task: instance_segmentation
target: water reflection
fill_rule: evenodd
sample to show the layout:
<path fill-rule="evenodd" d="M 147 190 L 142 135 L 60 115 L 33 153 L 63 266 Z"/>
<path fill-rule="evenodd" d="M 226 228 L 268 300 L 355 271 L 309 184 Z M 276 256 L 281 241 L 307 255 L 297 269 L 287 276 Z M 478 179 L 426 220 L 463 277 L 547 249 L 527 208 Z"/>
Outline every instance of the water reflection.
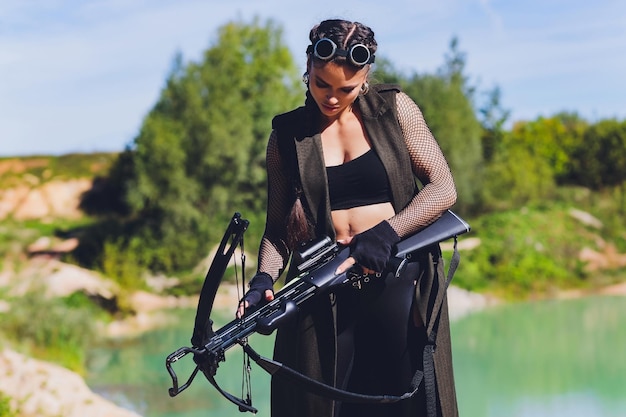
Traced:
<path fill-rule="evenodd" d="M 455 368 L 461 415 L 478 417 L 551 416 L 617 417 L 626 415 L 626 332 L 619 319 L 626 317 L 626 303 L 622 297 L 591 297 L 577 300 L 539 302 L 504 306 L 469 316 L 453 324 L 453 345 L 455 353 Z"/>
<path fill-rule="evenodd" d="M 174 398 L 169 397 L 167 389 L 173 385 L 165 366 L 165 357 L 181 346 L 189 346 L 195 312 L 191 310 L 172 312 L 178 317 L 177 324 L 172 327 L 151 332 L 134 341 L 113 343 L 93 350 L 90 359 L 88 384 L 95 391 L 107 398 L 146 417 L 206 417 L 210 411 L 211 417 L 229 417 L 239 414 L 238 408 L 218 394 L 200 372 L 191 386 Z M 227 360 L 221 364 L 216 378 L 222 387 L 235 395 L 241 395 L 242 367 L 241 349 L 233 348 L 227 352 Z M 257 366 L 252 364 L 252 376 L 253 404 L 259 411 L 258 416 L 269 416 L 269 376 Z M 181 384 L 185 382 L 194 368 L 193 358 L 189 355 L 174 364 L 174 369 Z M 273 338 L 254 334 L 250 339 L 250 343 L 261 355 L 270 356 L 273 344 Z"/>
<path fill-rule="evenodd" d="M 456 380 L 461 417 L 621 417 L 626 416 L 626 331 L 619 320 L 626 317 L 626 299 L 619 297 L 592 297 L 583 299 L 516 304 L 503 306 L 473 314 L 453 323 L 452 331 Z M 191 387 L 173 399 L 166 392 L 172 383 L 165 368 L 165 357 L 180 346 L 189 344 L 194 311 L 180 311 L 178 324 L 171 328 L 148 333 L 139 340 L 124 344 L 119 343 L 94 349 L 91 356 L 88 383 L 93 389 L 110 399 L 147 417 L 222 417 L 240 414 L 236 407 L 219 395 L 200 374 Z M 218 370 L 218 379 L 224 388 L 237 395 L 241 393 L 242 367 L 239 348 L 228 352 L 228 359 Z M 256 365 L 252 363 L 253 403 L 259 410 L 258 416 L 269 416 L 269 376 Z M 251 338 L 252 346 L 263 355 L 271 356 L 273 338 L 256 335 Z M 191 372 L 193 362 L 190 356 L 174 365 L 181 381 Z"/>

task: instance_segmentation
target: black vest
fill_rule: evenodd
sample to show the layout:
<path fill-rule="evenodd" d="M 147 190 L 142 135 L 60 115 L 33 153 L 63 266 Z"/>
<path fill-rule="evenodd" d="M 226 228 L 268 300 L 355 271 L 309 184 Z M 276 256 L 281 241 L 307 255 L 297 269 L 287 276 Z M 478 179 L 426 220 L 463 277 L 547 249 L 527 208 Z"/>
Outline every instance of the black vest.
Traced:
<path fill-rule="evenodd" d="M 332 223 L 326 173 L 319 128 L 320 113 L 316 103 L 309 96 L 304 106 L 277 116 L 272 120 L 272 126 L 277 132 L 282 161 L 293 184 L 294 191 L 301 186 L 304 206 L 315 227 L 316 236 L 327 235 L 334 239 L 335 235 Z M 398 120 L 395 96 L 400 91 L 398 86 L 381 84 L 372 86 L 367 94 L 359 97 L 354 104 L 359 109 L 365 129 L 371 141 L 373 150 L 378 154 L 387 173 L 392 193 L 392 205 L 397 213 L 408 204 L 417 191 L 415 178 L 412 171 L 410 158 Z"/>

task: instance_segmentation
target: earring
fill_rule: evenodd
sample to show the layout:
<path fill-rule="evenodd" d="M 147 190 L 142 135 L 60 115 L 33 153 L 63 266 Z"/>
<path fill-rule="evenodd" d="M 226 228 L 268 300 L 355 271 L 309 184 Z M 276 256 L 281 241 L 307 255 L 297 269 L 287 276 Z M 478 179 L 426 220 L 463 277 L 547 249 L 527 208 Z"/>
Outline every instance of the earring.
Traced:
<path fill-rule="evenodd" d="M 369 90 L 369 83 L 367 81 L 363 83 L 360 89 L 360 94 L 363 95 L 367 94 L 367 93 Z"/>
<path fill-rule="evenodd" d="M 306 85 L 308 86 L 309 82 L 309 74 L 307 70 L 302 76 L 302 82 Z"/>

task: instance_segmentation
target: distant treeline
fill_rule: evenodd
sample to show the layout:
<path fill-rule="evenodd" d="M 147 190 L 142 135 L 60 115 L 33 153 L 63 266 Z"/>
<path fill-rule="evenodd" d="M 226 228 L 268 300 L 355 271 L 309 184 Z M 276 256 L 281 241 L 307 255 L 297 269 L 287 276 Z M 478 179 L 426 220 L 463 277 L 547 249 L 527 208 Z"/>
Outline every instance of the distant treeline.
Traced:
<path fill-rule="evenodd" d="M 265 151 L 272 116 L 303 104 L 305 93 L 296 61 L 285 44 L 281 27 L 271 20 L 263 22 L 256 19 L 251 22 L 232 22 L 220 28 L 216 39 L 197 62 L 187 62 L 177 53 L 159 98 L 143 122 L 140 132 L 112 164 L 110 171 L 96 179 L 93 190 L 84 197 L 82 208 L 99 221 L 84 231 L 82 243 L 73 256 L 85 266 L 101 269 L 111 276 L 130 281 L 145 269 L 167 273 L 187 271 L 208 253 L 209 245 L 217 241 L 233 212 L 239 211 L 253 220 L 251 234 L 257 238 L 262 234 L 266 193 Z M 459 194 L 456 210 L 467 216 L 503 210 L 552 199 L 560 186 L 573 185 L 599 190 L 623 186 L 626 176 L 626 121 L 604 120 L 591 123 L 572 113 L 561 113 L 531 121 L 509 121 L 509 112 L 501 103 L 500 90 L 479 91 L 465 73 L 465 55 L 460 51 L 458 39 L 452 39 L 441 68 L 433 74 L 404 74 L 395 69 L 392 62 L 379 57 L 371 81 L 396 83 L 419 104 L 429 126 L 440 143 L 454 174 Z"/>

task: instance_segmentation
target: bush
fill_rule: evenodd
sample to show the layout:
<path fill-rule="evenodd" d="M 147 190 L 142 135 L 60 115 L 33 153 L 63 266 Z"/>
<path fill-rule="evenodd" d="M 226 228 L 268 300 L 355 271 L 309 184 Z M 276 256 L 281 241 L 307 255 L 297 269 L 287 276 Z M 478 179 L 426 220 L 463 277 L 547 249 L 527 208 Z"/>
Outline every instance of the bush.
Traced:
<path fill-rule="evenodd" d="M 569 216 L 565 207 L 553 207 L 549 209 L 534 207 L 489 214 L 471 221 L 472 231 L 468 237 L 478 237 L 481 241 L 480 247 L 462 253 L 462 265 L 455 277 L 455 284 L 470 290 L 492 292 L 507 298 L 523 298 L 538 294 L 545 294 L 560 288 L 584 287 L 589 285 L 588 278 L 578 257 L 580 250 L 586 245 L 594 247 L 595 234 Z"/>
<path fill-rule="evenodd" d="M 17 412 L 12 408 L 10 403 L 11 399 L 11 398 L 7 396 L 2 392 L 0 390 L 0 417 L 17 417 Z"/>
<path fill-rule="evenodd" d="M 98 311 L 93 305 L 87 306 L 85 301 L 80 301 L 78 296 L 71 296 L 66 300 L 45 298 L 41 294 L 29 293 L 12 303 L 12 308 L 4 314 L 3 319 L 0 323 L 0 330 L 23 350 L 27 350 L 36 357 L 58 363 L 77 372 L 82 372 L 86 357 L 86 350 L 94 341 L 97 336 L 95 323 L 98 316 Z"/>

